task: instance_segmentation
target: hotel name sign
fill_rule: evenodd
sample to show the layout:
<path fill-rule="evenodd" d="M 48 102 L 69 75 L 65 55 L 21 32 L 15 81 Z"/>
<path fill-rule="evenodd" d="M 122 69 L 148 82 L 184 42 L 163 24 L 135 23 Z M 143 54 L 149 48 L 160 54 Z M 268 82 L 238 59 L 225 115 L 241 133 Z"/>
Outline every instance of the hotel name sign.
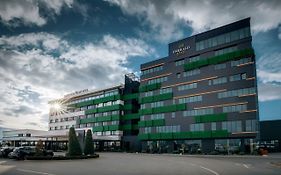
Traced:
<path fill-rule="evenodd" d="M 185 52 L 191 48 L 189 45 L 184 45 L 186 44 L 183 43 L 179 44 L 177 48 L 172 51 L 172 53 L 177 55 L 185 53 Z"/>
<path fill-rule="evenodd" d="M 89 89 L 83 89 L 85 90 L 76 91 L 72 93 L 66 95 L 63 97 L 69 97 L 77 95 L 82 94 L 89 91 L 87 90 Z"/>

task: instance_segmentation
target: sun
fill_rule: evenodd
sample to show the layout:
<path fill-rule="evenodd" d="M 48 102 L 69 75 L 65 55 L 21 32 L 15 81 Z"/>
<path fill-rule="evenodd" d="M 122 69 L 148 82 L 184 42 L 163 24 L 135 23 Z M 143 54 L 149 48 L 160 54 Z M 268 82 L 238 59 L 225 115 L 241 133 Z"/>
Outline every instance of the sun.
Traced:
<path fill-rule="evenodd" d="M 53 103 L 50 105 L 50 112 L 53 114 L 60 115 L 66 113 L 67 113 L 67 107 L 64 103 L 60 101 L 57 101 Z"/>
<path fill-rule="evenodd" d="M 62 109 L 62 105 L 59 103 L 54 103 L 56 104 L 52 104 L 54 105 L 52 106 L 54 110 L 58 111 Z"/>

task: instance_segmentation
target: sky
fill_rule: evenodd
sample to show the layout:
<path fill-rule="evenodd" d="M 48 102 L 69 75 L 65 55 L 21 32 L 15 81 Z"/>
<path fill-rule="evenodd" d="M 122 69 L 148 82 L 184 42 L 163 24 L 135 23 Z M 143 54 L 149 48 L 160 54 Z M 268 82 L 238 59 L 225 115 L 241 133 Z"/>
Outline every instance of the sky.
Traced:
<path fill-rule="evenodd" d="M 163 57 L 168 56 L 168 43 L 233 22 L 251 16 L 251 30 L 253 38 L 253 45 L 256 55 L 260 120 L 266 120 L 281 119 L 281 1 L 245 0 L 228 1 L 224 0 L 175 0 L 171 1 L 165 0 L 141 0 L 137 1 L 121 0 L 101 1 L 93 0 L 89 1 L 63 0 L 0 0 L 0 127 L 17 129 L 21 128 L 40 129 L 46 130 L 48 126 L 48 101 L 59 98 L 68 93 L 84 89 L 99 89 L 123 82 L 124 74 L 132 72 L 140 75 L 139 68 L 140 64 Z"/>

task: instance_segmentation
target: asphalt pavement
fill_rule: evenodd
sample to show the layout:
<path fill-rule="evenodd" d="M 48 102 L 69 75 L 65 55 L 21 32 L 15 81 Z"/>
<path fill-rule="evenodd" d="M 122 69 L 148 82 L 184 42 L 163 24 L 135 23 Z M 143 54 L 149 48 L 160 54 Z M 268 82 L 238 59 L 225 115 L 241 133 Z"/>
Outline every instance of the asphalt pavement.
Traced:
<path fill-rule="evenodd" d="M 24 175 L 28 174 L 33 175 L 65 175 L 63 174 L 72 175 L 86 174 L 109 175 L 113 174 L 116 175 L 144 175 L 148 174 L 155 175 L 190 175 L 194 174 L 205 175 L 248 175 L 253 174 L 257 175 L 261 174 L 266 175 L 281 175 L 281 156 L 270 156 L 266 157 L 258 156 L 194 156 L 184 155 L 146 154 L 124 153 L 99 153 L 101 158 L 82 160 L 67 160 L 45 161 L 20 161 L 5 159 L 0 159 L 0 174 L 7 175 Z"/>

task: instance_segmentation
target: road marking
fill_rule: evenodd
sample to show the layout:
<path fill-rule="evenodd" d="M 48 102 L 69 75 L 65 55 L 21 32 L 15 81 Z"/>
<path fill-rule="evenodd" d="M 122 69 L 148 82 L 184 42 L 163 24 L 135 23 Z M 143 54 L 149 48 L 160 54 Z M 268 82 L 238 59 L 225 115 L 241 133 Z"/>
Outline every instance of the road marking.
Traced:
<path fill-rule="evenodd" d="M 19 171 L 29 173 L 40 174 L 49 175 L 53 175 L 55 174 L 51 174 L 49 173 L 36 171 L 24 169 L 16 169 Z"/>
<path fill-rule="evenodd" d="M 220 174 L 208 168 L 201 166 L 199 167 L 203 169 L 204 169 L 216 175 L 218 175 Z"/>
<path fill-rule="evenodd" d="M 6 163 L 8 161 L 0 161 L 0 164 Z"/>
<path fill-rule="evenodd" d="M 244 167 L 249 169 L 249 166 L 247 164 L 243 164 Z"/>

